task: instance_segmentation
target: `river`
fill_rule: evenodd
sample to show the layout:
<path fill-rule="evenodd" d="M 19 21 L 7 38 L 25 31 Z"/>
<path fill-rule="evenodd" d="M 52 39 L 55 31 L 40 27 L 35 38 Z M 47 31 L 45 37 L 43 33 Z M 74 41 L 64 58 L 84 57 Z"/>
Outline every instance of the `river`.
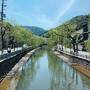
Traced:
<path fill-rule="evenodd" d="M 90 79 L 80 73 L 74 69 L 64 62 L 63 61 L 63 60 L 59 58 L 52 53 L 45 50 L 41 50 L 37 52 L 30 58 L 30 60 L 23 66 L 23 70 L 19 80 L 18 84 L 16 88 L 16 90 L 90 90 Z"/>

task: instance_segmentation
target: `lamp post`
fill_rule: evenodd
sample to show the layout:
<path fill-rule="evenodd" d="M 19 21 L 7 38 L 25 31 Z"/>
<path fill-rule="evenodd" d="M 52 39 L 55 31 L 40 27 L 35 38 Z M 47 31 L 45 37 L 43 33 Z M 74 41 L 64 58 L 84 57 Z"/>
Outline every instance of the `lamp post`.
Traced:
<path fill-rule="evenodd" d="M 0 40 L 1 44 L 1 49 L 3 55 L 4 43 L 4 37 L 5 31 L 3 23 L 6 16 L 4 13 L 5 7 L 6 7 L 5 2 L 7 0 L 1 0 L 1 10 L 0 15 L 1 13 L 0 18 L 0 31 L 1 37 L 0 35 L 1 39 L 1 42 Z"/>

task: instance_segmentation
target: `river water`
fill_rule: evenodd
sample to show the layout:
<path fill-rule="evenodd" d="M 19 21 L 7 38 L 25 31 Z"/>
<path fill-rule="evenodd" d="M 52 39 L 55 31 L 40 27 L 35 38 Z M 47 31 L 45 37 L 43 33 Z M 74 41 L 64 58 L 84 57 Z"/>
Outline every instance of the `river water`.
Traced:
<path fill-rule="evenodd" d="M 16 88 L 16 90 L 90 90 L 90 79 L 78 72 L 71 67 L 67 64 L 61 59 L 56 56 L 52 53 L 45 50 L 41 50 L 37 52 L 30 58 L 30 59 L 23 67 L 22 75 L 20 77 L 18 84 Z"/>

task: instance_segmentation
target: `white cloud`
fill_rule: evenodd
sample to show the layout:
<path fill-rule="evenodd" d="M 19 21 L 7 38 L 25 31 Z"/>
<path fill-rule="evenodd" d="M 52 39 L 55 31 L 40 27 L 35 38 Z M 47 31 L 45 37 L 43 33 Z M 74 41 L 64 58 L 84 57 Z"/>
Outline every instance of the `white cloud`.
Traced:
<path fill-rule="evenodd" d="M 70 10 L 73 5 L 75 1 L 76 0 L 69 0 L 69 2 L 64 8 L 63 6 L 63 10 L 58 10 L 58 12 L 56 16 L 54 17 L 56 18 L 52 18 L 52 19 L 47 16 L 48 15 L 42 14 L 41 12 L 37 12 L 39 13 L 36 15 L 36 20 L 40 23 L 42 23 L 40 24 L 47 28 L 52 28 L 56 26 L 59 22 L 62 17 Z M 60 7 L 60 9 L 61 9 L 61 8 Z"/>
<path fill-rule="evenodd" d="M 64 9 L 63 7 L 63 9 L 60 13 L 60 10 L 57 16 L 56 21 L 57 21 L 69 10 L 69 8 L 70 10 L 73 5 L 75 1 L 76 0 L 70 0 L 70 1 Z"/>
<path fill-rule="evenodd" d="M 59 22 L 62 17 L 70 10 L 73 5 L 75 1 L 76 0 L 67 0 L 70 1 L 66 4 L 68 5 L 63 6 L 63 8 L 64 9 L 60 10 L 62 8 L 59 9 L 55 17 L 54 15 L 54 18 L 52 18 L 44 13 L 42 13 L 41 8 L 37 6 L 34 7 L 33 12 L 32 12 L 34 16 L 33 17 L 32 19 L 29 15 L 29 14 L 26 16 L 27 15 L 21 12 L 10 11 L 12 12 L 8 13 L 12 16 L 18 17 L 22 19 L 26 22 L 29 23 L 29 19 L 31 18 L 31 20 L 36 20 L 32 22 L 34 22 L 37 24 L 36 25 L 46 28 L 44 27 L 49 28 L 51 28 L 56 26 Z M 17 19 L 17 21 L 18 21 L 18 20 Z M 36 22 L 37 22 L 38 23 L 36 23 Z M 33 24 L 34 24 L 35 23 L 33 23 Z"/>

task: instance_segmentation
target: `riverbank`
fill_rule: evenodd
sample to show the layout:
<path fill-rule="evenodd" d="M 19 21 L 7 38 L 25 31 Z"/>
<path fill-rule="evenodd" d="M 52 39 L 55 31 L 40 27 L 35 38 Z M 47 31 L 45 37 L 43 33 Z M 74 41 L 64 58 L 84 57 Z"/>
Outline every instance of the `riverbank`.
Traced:
<path fill-rule="evenodd" d="M 75 58 L 74 57 L 70 57 L 69 55 L 64 54 L 60 54 L 60 52 L 56 51 L 54 51 L 55 56 L 56 55 L 63 60 L 65 60 L 63 61 L 67 63 L 72 67 L 86 76 L 90 78 L 90 70 L 86 65 L 84 66 L 83 64 L 76 62 L 75 62 Z M 74 61 L 74 62 L 72 61 L 73 59 Z M 62 55 L 63 55 L 63 56 L 62 57 Z M 65 55 L 67 56 L 64 56 Z M 68 56 L 69 56 L 69 57 L 68 58 Z M 76 61 L 77 61 L 77 60 L 76 59 Z"/>
<path fill-rule="evenodd" d="M 12 69 L 3 80 L 0 84 L 0 90 L 15 90 L 15 88 L 17 85 L 21 71 L 23 70 L 23 66 L 35 52 L 36 51 L 40 49 L 42 47 L 38 47 L 40 48 L 37 48 L 33 50 L 28 53 L 23 57 L 19 60 L 19 61 Z M 17 80 L 16 81 L 14 84 L 13 80 Z M 13 87 L 11 86 L 14 85 Z"/>
<path fill-rule="evenodd" d="M 64 46 L 58 44 L 56 48 L 57 49 L 53 48 L 58 51 L 69 55 L 75 57 L 86 60 L 86 61 L 90 61 L 90 52 L 82 51 L 74 52 L 74 50 L 69 48 L 67 48 Z M 62 49 L 63 47 L 63 51 Z"/>

